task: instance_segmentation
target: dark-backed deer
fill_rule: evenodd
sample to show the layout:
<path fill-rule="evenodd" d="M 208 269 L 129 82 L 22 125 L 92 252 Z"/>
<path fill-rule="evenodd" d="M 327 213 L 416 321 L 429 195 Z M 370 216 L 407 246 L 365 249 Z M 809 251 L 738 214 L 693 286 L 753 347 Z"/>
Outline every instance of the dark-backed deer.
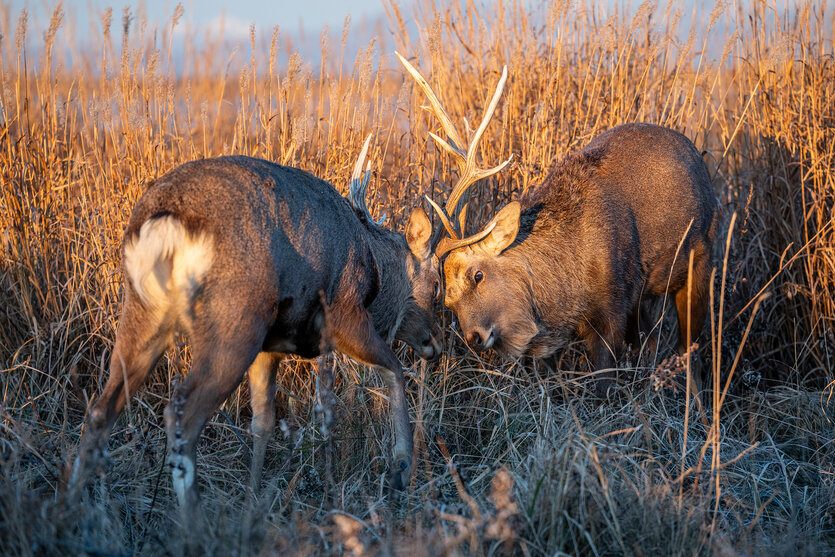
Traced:
<path fill-rule="evenodd" d="M 282 354 L 294 354 L 309 358 L 317 356 L 326 324 L 329 345 L 355 359 L 377 367 L 387 384 L 394 434 L 391 480 L 395 486 L 409 483 L 412 455 L 412 441 L 401 364 L 388 344 L 399 338 L 426 359 L 438 356 L 441 348 L 434 310 L 440 294 L 439 264 L 431 248 L 432 225 L 422 208 L 413 209 L 403 235 L 374 223 L 364 201 L 370 171 L 362 172 L 368 139 L 354 169 L 349 201 L 326 182 L 301 170 L 239 155 L 185 163 L 154 182 L 137 203 L 125 233 L 123 244 L 124 296 L 108 380 L 99 399 L 90 410 L 74 471 L 77 484 L 103 449 L 112 426 L 127 400 L 138 390 L 178 331 L 185 331 L 192 348 L 192 370 L 176 389 L 164 412 L 173 485 L 184 513 L 192 513 L 197 501 L 195 462 L 197 440 L 206 422 L 248 373 L 252 399 L 253 456 L 250 484 L 257 490 L 267 441 L 275 423 L 276 370 Z"/>
<path fill-rule="evenodd" d="M 683 134 L 655 125 L 638 123 L 619 126 L 598 136 L 582 149 L 569 155 L 551 169 L 544 182 L 517 201 L 504 206 L 479 233 L 467 236 L 465 229 L 466 207 L 458 207 L 462 195 L 481 175 L 473 172 L 476 144 L 486 123 L 475 134 L 465 154 L 460 137 L 432 90 L 414 67 L 401 57 L 401 61 L 423 90 L 449 139 L 433 138 L 458 161 L 462 175 L 442 209 L 433 203 L 449 235 L 436 248 L 436 256 L 444 258 L 445 304 L 455 312 L 467 343 L 476 350 L 492 348 L 506 355 L 544 357 L 553 353 L 578 334 L 588 346 L 592 365 L 598 370 L 613 369 L 624 339 L 638 343 L 642 302 L 669 293 L 674 294 L 679 326 L 678 350 L 683 353 L 689 349 L 688 322 L 694 340 L 702 329 L 708 308 L 708 292 L 717 203 L 705 164 L 698 150 Z M 506 76 L 506 69 L 490 106 L 497 104 Z M 609 381 L 599 381 L 597 387 L 605 389 Z M 691 252 L 693 257 L 692 275 L 688 272 Z"/>

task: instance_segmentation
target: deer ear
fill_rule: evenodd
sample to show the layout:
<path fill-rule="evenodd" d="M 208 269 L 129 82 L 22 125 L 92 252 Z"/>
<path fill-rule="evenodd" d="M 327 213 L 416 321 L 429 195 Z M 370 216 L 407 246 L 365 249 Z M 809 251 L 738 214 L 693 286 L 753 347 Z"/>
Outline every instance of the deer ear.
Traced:
<path fill-rule="evenodd" d="M 502 208 L 491 220 L 487 227 L 493 226 L 493 229 L 487 237 L 478 244 L 493 255 L 498 255 L 505 249 L 512 244 L 516 237 L 519 229 L 521 207 L 519 203 L 514 201 Z"/>
<path fill-rule="evenodd" d="M 420 207 L 416 207 L 411 213 L 406 228 L 405 237 L 410 250 L 414 256 L 420 260 L 428 258 L 431 252 L 431 244 L 432 228 L 431 223 L 424 210 Z"/>

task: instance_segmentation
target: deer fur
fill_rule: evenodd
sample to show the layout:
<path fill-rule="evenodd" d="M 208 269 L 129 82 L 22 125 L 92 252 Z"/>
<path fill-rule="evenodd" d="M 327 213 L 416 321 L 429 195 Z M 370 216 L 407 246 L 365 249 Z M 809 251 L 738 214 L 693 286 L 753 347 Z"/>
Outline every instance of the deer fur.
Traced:
<path fill-rule="evenodd" d="M 407 485 L 411 470 L 412 442 L 401 365 L 388 344 L 399 338 L 426 358 L 440 355 L 440 331 L 435 321 L 435 305 L 439 296 L 439 264 L 431 249 L 431 223 L 422 208 L 413 210 L 404 235 L 384 228 L 372 220 L 364 204 L 355 208 L 328 183 L 301 170 L 239 155 L 196 161 L 182 165 L 151 184 L 136 205 L 124 235 L 123 250 L 124 288 L 122 310 L 110 363 L 110 375 L 102 393 L 89 412 L 74 471 L 76 481 L 81 480 L 103 450 L 113 424 L 129 398 L 137 392 L 178 331 L 185 332 L 192 347 L 192 370 L 176 388 L 165 412 L 172 480 L 185 516 L 193 512 L 197 502 L 196 443 L 205 423 L 248 373 L 252 395 L 254 452 L 251 475 L 253 491 L 258 487 L 266 444 L 275 422 L 276 369 L 284 353 L 312 358 L 331 347 L 379 369 L 389 390 L 394 433 L 391 479 L 395 486 Z"/>
<path fill-rule="evenodd" d="M 674 294 L 679 324 L 678 351 L 685 352 L 689 347 L 687 335 L 687 287 L 690 252 L 694 257 L 690 303 L 691 332 L 694 339 L 702 329 L 708 307 L 708 292 L 717 203 L 705 164 L 698 150 L 683 134 L 655 125 L 636 123 L 619 126 L 601 134 L 582 149 L 567 156 L 552 168 L 545 181 L 519 200 L 504 207 L 485 227 L 493 229 L 482 241 L 451 251 L 444 262 L 445 304 L 455 312 L 467 342 L 476 349 L 492 348 L 506 355 L 544 357 L 554 353 L 576 335 L 584 339 L 596 370 L 614 368 L 624 339 L 637 340 L 642 303 L 653 297 Z"/>

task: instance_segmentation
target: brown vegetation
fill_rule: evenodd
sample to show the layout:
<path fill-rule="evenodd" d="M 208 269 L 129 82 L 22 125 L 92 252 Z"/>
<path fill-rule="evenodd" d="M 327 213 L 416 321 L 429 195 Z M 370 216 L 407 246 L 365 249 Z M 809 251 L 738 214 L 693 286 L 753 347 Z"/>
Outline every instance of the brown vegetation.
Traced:
<path fill-rule="evenodd" d="M 364 135 L 373 131 L 371 212 L 401 225 L 423 194 L 444 200 L 456 170 L 427 137 L 434 120 L 418 108 L 423 101 L 392 55 L 395 49 L 417 61 L 456 123 L 477 122 L 505 63 L 510 75 L 502 101 L 481 143 L 482 161 L 514 160 L 504 171 L 474 187 L 469 220 L 476 225 L 545 177 L 550 164 L 604 130 L 624 122 L 647 121 L 682 131 L 705 153 L 723 213 L 717 235 L 712 310 L 699 354 L 713 372 L 699 403 L 680 387 L 688 364 L 670 356 L 674 324 L 667 319 L 659 351 L 621 365 L 635 376 L 612 403 L 596 404 L 586 395 L 588 362 L 573 346 L 559 353 L 551 370 L 528 360 L 506 361 L 470 353 L 445 313 L 446 352 L 438 363 L 423 363 L 404 349 L 416 458 L 411 486 L 395 503 L 382 486 L 389 428 L 383 391 L 375 373 L 337 356 L 334 396 L 316 386 L 309 362 L 290 364 L 280 379 L 281 431 L 267 447 L 266 489 L 245 525 L 249 414 L 246 388 L 230 399 L 207 427 L 198 449 L 208 530 L 204 542 L 213 553 L 347 553 L 551 554 L 815 554 L 835 550 L 835 429 L 832 403 L 835 296 L 835 72 L 832 2 L 804 2 L 788 11 L 763 1 L 720 7 L 687 26 L 676 6 L 605 14 L 601 6 L 554 2 L 533 10 L 523 2 L 496 3 L 486 10 L 466 0 L 449 6 L 386 4 L 393 45 L 372 40 L 344 70 L 346 26 L 341 46 L 323 38 L 320 68 L 291 53 L 282 65 L 278 29 L 264 44 L 254 39 L 234 56 L 217 40 L 187 46 L 181 77 L 173 72 L 172 33 L 183 10 L 163 24 L 105 12 L 91 48 L 66 65 L 60 9 L 42 36 L 29 36 L 26 16 L 0 8 L 0 389 L 0 545 L 4 554 L 107 554 L 176 552 L 179 545 L 171 484 L 163 467 L 165 448 L 162 410 L 190 357 L 186 343 L 169 352 L 113 431 L 110 463 L 92 489 L 74 502 L 62 497 L 62 463 L 75 454 L 85 410 L 103 385 L 120 303 L 119 245 L 129 214 L 148 181 L 189 160 L 224 154 L 250 155 L 303 168 L 337 185 L 345 184 Z M 413 13 L 419 34 L 406 32 Z"/>

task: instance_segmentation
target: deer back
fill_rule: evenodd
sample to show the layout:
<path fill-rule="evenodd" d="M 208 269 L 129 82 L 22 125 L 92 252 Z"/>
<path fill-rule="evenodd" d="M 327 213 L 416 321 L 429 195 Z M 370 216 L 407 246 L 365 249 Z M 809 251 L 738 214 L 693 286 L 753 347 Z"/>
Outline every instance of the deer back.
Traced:
<path fill-rule="evenodd" d="M 679 132 L 651 124 L 633 123 L 616 127 L 598 136 L 583 149 L 584 153 L 601 153 L 602 159 L 595 173 L 595 182 L 600 190 L 609 193 L 615 202 L 628 205 L 634 215 L 640 246 L 640 259 L 652 294 L 660 294 L 666 289 L 670 274 L 679 275 L 687 265 L 687 255 L 676 257 L 676 253 L 685 254 L 698 242 L 712 243 L 717 203 L 706 165 L 700 153 L 689 139 Z"/>

